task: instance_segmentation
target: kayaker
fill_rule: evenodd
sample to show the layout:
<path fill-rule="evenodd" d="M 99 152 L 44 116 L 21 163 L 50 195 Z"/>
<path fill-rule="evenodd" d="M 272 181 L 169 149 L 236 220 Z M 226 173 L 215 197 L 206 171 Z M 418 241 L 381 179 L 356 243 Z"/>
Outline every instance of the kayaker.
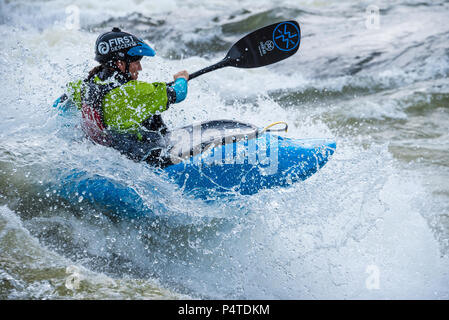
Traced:
<path fill-rule="evenodd" d="M 168 109 L 169 105 L 183 101 L 187 94 L 187 82 L 189 75 L 186 70 L 175 73 L 173 85 L 169 86 L 164 82 L 156 82 L 150 83 L 137 80 L 142 67 L 140 61 L 143 56 L 155 56 L 155 51 L 141 39 L 118 28 L 113 28 L 112 31 L 101 34 L 97 39 L 95 46 L 95 60 L 101 64 L 92 69 L 86 79 L 69 83 L 67 93 L 60 97 L 54 104 L 69 103 L 75 104 L 81 111 L 82 117 L 82 128 L 89 138 L 97 143 L 113 147 L 136 161 L 146 161 L 152 164 L 163 165 L 165 161 L 161 159 L 161 153 L 164 148 L 164 136 L 167 132 L 167 128 L 162 119 L 161 113 Z"/>

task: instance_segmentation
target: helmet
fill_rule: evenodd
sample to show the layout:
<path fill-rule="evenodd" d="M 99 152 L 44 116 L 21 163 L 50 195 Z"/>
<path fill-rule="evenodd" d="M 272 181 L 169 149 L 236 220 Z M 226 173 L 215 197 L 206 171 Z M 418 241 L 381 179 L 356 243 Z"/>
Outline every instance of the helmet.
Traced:
<path fill-rule="evenodd" d="M 102 64 L 117 60 L 121 60 L 129 62 L 140 60 L 144 56 L 155 56 L 155 51 L 141 39 L 127 32 L 122 32 L 119 28 L 115 27 L 112 31 L 101 34 L 96 40 L 95 49 L 95 60 Z"/>

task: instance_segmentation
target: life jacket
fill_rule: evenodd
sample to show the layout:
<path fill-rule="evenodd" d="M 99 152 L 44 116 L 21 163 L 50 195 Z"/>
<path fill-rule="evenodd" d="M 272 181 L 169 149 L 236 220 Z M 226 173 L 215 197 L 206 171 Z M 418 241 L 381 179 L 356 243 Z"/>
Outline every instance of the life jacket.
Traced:
<path fill-rule="evenodd" d="M 106 124 L 104 116 L 103 106 L 106 95 L 111 91 L 127 83 L 130 79 L 125 78 L 121 73 L 114 76 L 110 74 L 106 77 L 100 73 L 99 75 L 83 82 L 81 93 L 81 108 L 82 118 L 81 127 L 88 138 L 94 142 L 103 145 L 115 148 L 132 159 L 138 161 L 145 161 L 154 165 L 164 166 L 170 163 L 170 159 L 162 159 L 160 156 L 161 152 L 166 146 L 165 140 L 163 136 L 167 133 L 167 128 L 162 119 L 161 114 L 154 114 L 140 124 L 144 130 L 140 130 L 136 133 L 125 133 L 110 129 Z"/>
<path fill-rule="evenodd" d="M 87 137 L 96 143 L 108 146 L 113 144 L 111 133 L 107 129 L 104 119 L 102 106 L 104 97 L 112 90 L 124 84 L 128 81 L 125 77 L 114 77 L 114 81 L 106 82 L 102 81 L 98 76 L 85 81 L 83 87 L 81 111 L 82 115 L 82 128 Z"/>

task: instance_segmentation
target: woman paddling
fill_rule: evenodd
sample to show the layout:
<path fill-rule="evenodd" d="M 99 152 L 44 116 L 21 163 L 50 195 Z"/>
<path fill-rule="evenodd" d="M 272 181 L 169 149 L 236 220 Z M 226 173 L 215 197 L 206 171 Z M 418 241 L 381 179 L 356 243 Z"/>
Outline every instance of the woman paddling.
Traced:
<path fill-rule="evenodd" d="M 62 102 L 67 105 L 74 104 L 82 111 L 82 127 L 88 138 L 97 143 L 115 148 L 132 159 L 138 161 L 146 161 L 151 164 L 163 166 L 168 164 L 166 158 L 161 154 L 165 146 L 164 136 L 167 130 L 160 113 L 168 109 L 169 104 L 182 102 L 187 96 L 187 82 L 189 75 L 185 70 L 174 74 L 174 83 L 170 86 L 163 82 L 150 83 L 137 80 L 139 72 L 142 68 L 140 62 L 143 56 L 155 56 L 155 51 L 142 40 L 131 34 L 122 31 L 118 28 L 113 28 L 111 32 L 106 32 L 98 37 L 95 46 L 95 60 L 101 64 L 92 69 L 86 79 L 69 83 L 67 93 L 60 97 L 54 104 L 59 107 Z"/>

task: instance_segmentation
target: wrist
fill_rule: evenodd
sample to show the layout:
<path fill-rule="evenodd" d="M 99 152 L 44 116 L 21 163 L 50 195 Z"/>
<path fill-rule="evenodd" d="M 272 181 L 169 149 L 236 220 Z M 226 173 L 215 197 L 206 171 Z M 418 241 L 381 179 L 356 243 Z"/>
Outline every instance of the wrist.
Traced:
<path fill-rule="evenodd" d="M 187 82 L 187 79 L 186 78 L 181 76 L 181 77 L 176 78 L 174 82 L 176 83 L 177 81 L 184 82 L 184 81 Z"/>

